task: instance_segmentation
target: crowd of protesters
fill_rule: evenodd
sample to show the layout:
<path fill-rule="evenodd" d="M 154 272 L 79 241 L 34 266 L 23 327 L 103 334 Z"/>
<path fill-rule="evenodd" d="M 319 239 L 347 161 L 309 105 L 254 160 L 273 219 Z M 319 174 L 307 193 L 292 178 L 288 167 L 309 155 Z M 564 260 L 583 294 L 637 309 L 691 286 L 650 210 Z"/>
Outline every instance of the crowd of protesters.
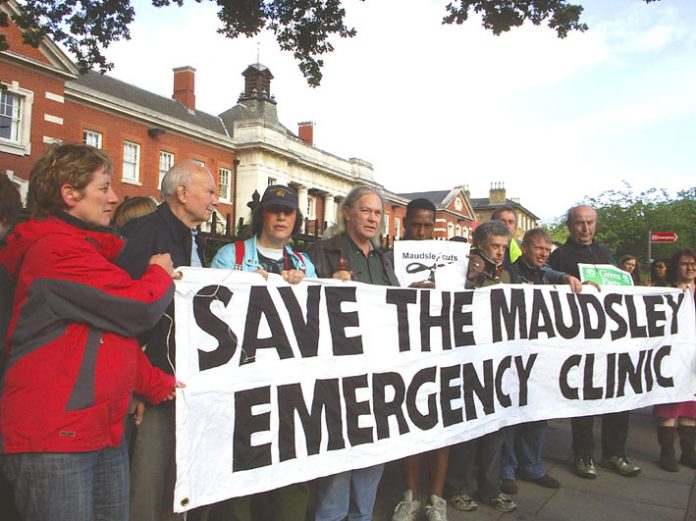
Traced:
<path fill-rule="evenodd" d="M 30 173 L 29 194 L 32 218 L 15 226 L 21 207 L 19 192 L 6 176 L 0 175 L 0 339 L 2 375 L 0 393 L 0 510 L 12 520 L 37 521 L 165 521 L 185 518 L 173 512 L 176 387 L 186 386 L 175 379 L 173 320 L 174 280 L 181 266 L 204 267 L 203 246 L 197 227 L 210 219 L 218 200 L 211 170 L 192 161 L 180 161 L 163 177 L 161 205 L 147 197 L 133 197 L 117 207 L 118 199 L 111 186 L 112 163 L 103 151 L 84 145 L 54 145 L 37 162 Z M 296 191 L 287 185 L 269 185 L 252 215 L 251 237 L 222 247 L 209 267 L 278 275 L 292 285 L 314 276 L 386 286 L 398 286 L 391 253 L 379 249 L 386 205 L 380 191 L 368 186 L 355 187 L 342 202 L 330 235 L 312 244 L 305 253 L 294 250 L 291 241 L 303 221 Z M 394 510 L 392 521 L 414 521 L 424 514 L 428 521 L 446 521 L 448 507 L 473 512 L 481 501 L 503 513 L 516 511 L 517 478 L 551 489 L 562 485 L 544 469 L 541 456 L 547 429 L 545 420 L 508 427 L 456 445 L 404 458 L 404 493 Z M 641 282 L 636 256 L 625 255 L 617 262 L 609 250 L 595 240 L 597 213 L 588 205 L 578 205 L 567 212 L 568 240 L 552 252 L 552 238 L 541 228 L 530 230 L 518 241 L 515 209 L 503 206 L 474 230 L 465 288 L 474 289 L 499 284 L 566 284 L 574 294 L 588 289 L 580 280 L 578 263 L 613 264 L 630 273 L 636 285 Z M 285 487 L 263 495 L 271 500 L 273 520 L 302 521 L 311 516 L 318 521 L 371 520 L 384 465 L 380 464 Z M 674 473 L 682 464 L 696 469 L 696 401 L 655 406 L 660 468 Z M 633 477 L 642 471 L 624 452 L 629 426 L 629 411 L 602 415 L 601 463 L 622 476 Z M 650 284 L 694 292 L 696 251 L 682 248 L 669 259 L 656 259 L 650 266 Z M 571 419 L 575 474 L 581 478 L 596 479 L 592 416 Z M 437 208 L 425 198 L 409 202 L 404 222 L 405 240 L 432 240 Z M 189 518 L 216 521 L 252 521 L 257 495 L 233 499 L 189 513 Z M 422 462 L 427 467 L 429 482 L 424 509 L 419 488 Z M 435 287 L 431 280 L 412 285 L 424 289 Z"/>

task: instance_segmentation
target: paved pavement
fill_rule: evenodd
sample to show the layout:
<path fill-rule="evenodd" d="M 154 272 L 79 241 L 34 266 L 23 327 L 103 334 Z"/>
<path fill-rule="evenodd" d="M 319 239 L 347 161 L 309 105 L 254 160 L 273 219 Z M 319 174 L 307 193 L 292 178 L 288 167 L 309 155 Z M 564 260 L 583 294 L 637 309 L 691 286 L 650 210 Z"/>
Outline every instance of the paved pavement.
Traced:
<path fill-rule="evenodd" d="M 555 420 L 550 422 L 550 429 L 544 453 L 547 472 L 561 481 L 561 488 L 552 491 L 524 481 L 518 481 L 519 491 L 513 498 L 518 505 L 518 511 L 508 514 L 500 513 L 488 506 L 480 504 L 476 512 L 461 512 L 448 507 L 448 521 L 629 521 L 696 521 L 696 471 L 682 466 L 678 473 L 665 472 L 657 466 L 658 448 L 655 431 L 655 423 L 649 408 L 633 411 L 626 453 L 642 470 L 641 476 L 626 478 L 598 466 L 598 479 L 589 480 L 576 477 L 573 473 L 570 445 L 570 420 Z M 388 463 L 380 488 L 373 521 L 390 521 L 393 509 L 403 493 L 402 465 L 398 462 Z M 595 422 L 596 457 L 599 458 L 599 422 Z M 421 488 L 427 491 L 427 484 L 424 480 Z"/>

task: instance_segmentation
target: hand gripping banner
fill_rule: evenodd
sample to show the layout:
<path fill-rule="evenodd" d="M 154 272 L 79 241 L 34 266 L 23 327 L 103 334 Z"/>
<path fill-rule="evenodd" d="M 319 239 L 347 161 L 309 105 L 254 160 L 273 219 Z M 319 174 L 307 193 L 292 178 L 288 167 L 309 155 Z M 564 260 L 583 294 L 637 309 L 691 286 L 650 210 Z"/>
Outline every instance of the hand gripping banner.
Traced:
<path fill-rule="evenodd" d="M 396 459 L 468 440 L 520 422 L 623 411 L 655 404 L 693 399 L 696 339 L 693 295 L 671 288 L 616 287 L 572 293 L 564 286 L 501 285 L 474 291 L 441 291 L 376 286 L 312 279 L 295 286 L 249 273 L 189 268 L 176 286 L 176 373 L 187 386 L 176 393 L 176 443 L 177 477 L 174 509 L 178 511 Z"/>

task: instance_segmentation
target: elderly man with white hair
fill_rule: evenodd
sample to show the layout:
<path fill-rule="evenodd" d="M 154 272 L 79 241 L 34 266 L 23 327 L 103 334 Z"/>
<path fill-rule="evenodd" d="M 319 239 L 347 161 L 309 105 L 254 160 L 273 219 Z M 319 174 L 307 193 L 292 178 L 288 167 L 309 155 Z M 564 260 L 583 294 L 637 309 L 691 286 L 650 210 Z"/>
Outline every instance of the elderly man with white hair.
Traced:
<path fill-rule="evenodd" d="M 155 212 L 129 221 L 120 231 L 128 241 L 116 263 L 135 278 L 140 277 L 147 266 L 147 259 L 158 253 L 170 253 L 174 267 L 185 266 L 201 267 L 203 263 L 196 230 L 199 225 L 209 220 L 218 202 L 215 182 L 209 168 L 188 160 L 175 164 L 163 178 L 161 191 L 164 201 Z M 136 414 L 137 430 L 130 441 L 131 459 L 130 468 L 131 478 L 130 521 L 164 521 L 170 519 L 183 519 L 183 515 L 176 516 L 173 512 L 173 494 L 175 478 L 175 411 L 173 402 L 147 408 L 146 415 Z M 173 303 L 157 325 L 140 340 L 151 363 L 168 374 L 174 374 L 174 334 L 170 334 L 173 314 Z"/>

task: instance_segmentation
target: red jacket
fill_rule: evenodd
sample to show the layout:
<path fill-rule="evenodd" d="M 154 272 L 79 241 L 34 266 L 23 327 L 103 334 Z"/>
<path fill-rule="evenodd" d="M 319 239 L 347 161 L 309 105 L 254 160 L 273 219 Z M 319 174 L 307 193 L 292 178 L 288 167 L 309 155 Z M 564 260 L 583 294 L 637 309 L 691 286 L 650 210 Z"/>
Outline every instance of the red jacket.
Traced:
<path fill-rule="evenodd" d="M 153 326 L 161 317 L 174 293 L 172 278 L 159 266 L 151 264 L 140 279 L 135 280 L 112 263 L 124 242 L 110 233 L 86 227 L 82 222 L 65 214 L 32 220 L 17 226 L 0 252 L 0 286 L 16 283 L 5 352 L 6 367 L 0 390 L 0 450 L 5 453 L 42 452 L 77 452 L 97 450 L 121 444 L 124 420 L 133 391 L 157 404 L 174 389 L 174 378 L 151 366 L 134 337 Z"/>

